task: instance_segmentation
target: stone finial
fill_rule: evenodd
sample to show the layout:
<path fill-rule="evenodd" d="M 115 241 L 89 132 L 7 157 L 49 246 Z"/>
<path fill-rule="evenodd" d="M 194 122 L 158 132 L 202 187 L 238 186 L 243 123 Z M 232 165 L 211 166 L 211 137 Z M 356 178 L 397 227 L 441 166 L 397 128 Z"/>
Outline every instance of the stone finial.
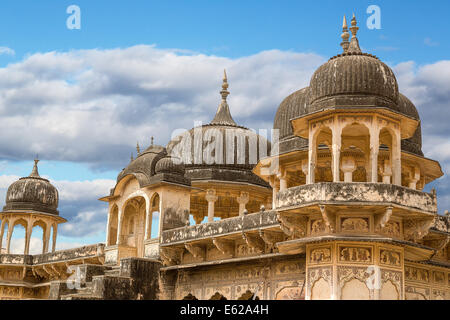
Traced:
<path fill-rule="evenodd" d="M 348 27 L 346 17 L 344 14 L 343 20 L 343 24 L 342 29 L 343 27 L 343 32 L 341 35 L 342 40 L 341 44 L 344 53 L 347 52 L 348 48 L 350 44 L 349 40 L 350 36 L 349 32 L 348 31 Z"/>
<path fill-rule="evenodd" d="M 450 217 L 450 213 L 449 210 L 445 210 L 444 213 L 445 216 Z"/>
<path fill-rule="evenodd" d="M 155 145 L 154 144 L 154 138 L 152 135 L 151 140 L 151 146 Z"/>
<path fill-rule="evenodd" d="M 136 146 L 137 154 L 138 156 L 140 153 L 140 148 L 139 143 L 138 141 Z"/>
<path fill-rule="evenodd" d="M 226 70 L 224 70 L 224 75 L 223 80 L 222 89 L 220 92 L 222 99 L 221 103 L 219 105 L 218 109 L 214 118 L 211 122 L 211 124 L 228 125 L 232 126 L 236 126 L 237 125 L 233 119 L 231 115 L 227 101 L 227 97 L 230 93 L 228 90 L 228 86 Z"/>
<path fill-rule="evenodd" d="M 226 70 L 224 68 L 224 74 L 222 87 L 222 91 L 220 92 L 224 101 L 226 101 L 227 97 L 227 96 L 231 93 L 227 90 L 229 85 L 228 86 Z"/>
<path fill-rule="evenodd" d="M 36 156 L 36 159 L 34 161 L 34 165 L 32 171 L 29 176 L 29 177 L 33 177 L 40 178 L 38 171 L 38 163 L 39 161 Z"/>
<path fill-rule="evenodd" d="M 351 21 L 351 25 L 350 30 L 352 34 L 352 37 L 347 52 L 352 53 L 361 53 L 361 48 L 360 50 L 359 43 L 357 37 L 357 33 L 359 29 L 359 28 L 357 25 L 357 23 L 355 15 L 353 13 L 353 17 Z"/>

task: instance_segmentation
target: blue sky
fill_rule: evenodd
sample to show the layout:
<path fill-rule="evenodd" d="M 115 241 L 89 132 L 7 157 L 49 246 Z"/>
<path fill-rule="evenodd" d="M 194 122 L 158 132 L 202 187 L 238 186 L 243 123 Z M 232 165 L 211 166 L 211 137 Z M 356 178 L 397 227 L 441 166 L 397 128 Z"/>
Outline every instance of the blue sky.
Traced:
<path fill-rule="evenodd" d="M 0 198 L 2 202 L 8 184 L 31 171 L 33 157 L 38 152 L 41 160 L 39 171 L 64 189 L 59 211 L 69 220 L 70 228 L 62 229 L 59 241 L 68 245 L 104 241 L 104 226 L 106 222 L 106 205 L 95 200 L 111 188 L 117 175 L 127 164 L 138 140 L 144 148 L 150 141 L 150 136 L 154 135 L 158 144 L 166 145 L 174 128 L 191 128 L 194 120 L 210 121 L 218 102 L 222 68 L 229 70 L 231 96 L 230 104 L 234 117 L 242 124 L 255 128 L 270 128 L 278 103 L 291 92 L 307 85 L 311 75 L 320 64 L 340 52 L 342 16 L 356 14 L 360 29 L 358 36 L 363 50 L 376 55 L 391 66 L 397 74 L 401 90 L 415 102 L 422 117 L 424 142 L 442 143 L 439 149 L 429 144 L 424 148 L 426 155 L 441 161 L 444 172 L 449 172 L 450 152 L 448 121 L 450 67 L 449 61 L 450 2 L 446 1 L 301 1 L 134 1 L 50 0 L 30 1 L 2 1 L 0 8 L 0 114 L 5 122 L 0 140 Z M 81 30 L 70 30 L 66 28 L 67 6 L 75 4 L 81 8 Z M 378 5 L 381 10 L 381 30 L 369 30 L 366 25 L 368 5 Z M 450 182 L 444 178 L 434 184 L 442 198 L 441 211 L 450 205 Z M 79 198 L 69 197 L 70 192 L 78 193 Z"/>

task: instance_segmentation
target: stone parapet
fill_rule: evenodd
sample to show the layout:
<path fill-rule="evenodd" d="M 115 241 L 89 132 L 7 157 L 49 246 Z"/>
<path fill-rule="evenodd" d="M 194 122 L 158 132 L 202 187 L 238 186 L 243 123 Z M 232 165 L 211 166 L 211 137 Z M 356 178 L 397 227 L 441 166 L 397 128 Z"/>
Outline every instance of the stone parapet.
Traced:
<path fill-rule="evenodd" d="M 277 219 L 277 215 L 275 211 L 264 211 L 243 216 L 235 217 L 207 223 L 186 227 L 168 230 L 163 232 L 161 238 L 161 244 L 172 244 L 191 240 L 222 236 L 233 233 L 237 233 L 254 229 L 269 227 L 279 225 Z"/>
<path fill-rule="evenodd" d="M 430 213 L 437 213 L 437 206 L 436 199 L 433 194 L 427 193 L 401 186 L 391 184 L 375 183 L 362 183 L 358 182 L 350 183 L 335 183 L 327 182 L 310 184 L 294 187 L 281 191 L 277 195 L 277 210 L 281 210 L 299 207 L 304 207 L 316 204 L 342 204 L 349 205 L 353 204 L 364 205 L 389 205 L 403 207 Z"/>

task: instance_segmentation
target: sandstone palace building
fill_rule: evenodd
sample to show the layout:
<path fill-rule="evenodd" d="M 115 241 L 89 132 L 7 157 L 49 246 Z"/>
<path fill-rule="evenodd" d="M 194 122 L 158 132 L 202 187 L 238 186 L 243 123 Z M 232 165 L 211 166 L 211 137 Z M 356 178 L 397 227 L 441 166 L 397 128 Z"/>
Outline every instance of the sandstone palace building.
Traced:
<path fill-rule="evenodd" d="M 99 200 L 108 202 L 107 236 L 104 243 L 55 252 L 58 225 L 66 221 L 58 213 L 58 190 L 47 180 L 39 176 L 37 160 L 31 174 L 13 183 L 8 190 L 5 204 L 1 213 L 0 299 L 187 299 L 238 300 L 367 299 L 371 300 L 450 299 L 450 215 L 438 213 L 436 192 L 423 192 L 425 186 L 443 175 L 440 164 L 423 155 L 420 116 L 414 104 L 400 92 L 394 72 L 375 56 L 361 51 L 357 37 L 357 23 L 354 16 L 349 27 L 344 17 L 341 53 L 331 58 L 314 72 L 308 87 L 295 91 L 280 103 L 272 124 L 279 138 L 270 140 L 234 122 L 227 103 L 228 81 L 225 73 L 217 114 L 210 123 L 198 126 L 170 141 L 166 147 L 153 144 L 138 153 L 118 175 L 116 184 L 109 194 Z M 24 254 L 10 254 L 11 236 L 16 225 L 26 228 Z M 43 229 L 43 252 L 37 255 L 29 255 L 30 239 L 35 225 Z M 152 234 L 152 223 L 158 223 L 158 233 Z"/>

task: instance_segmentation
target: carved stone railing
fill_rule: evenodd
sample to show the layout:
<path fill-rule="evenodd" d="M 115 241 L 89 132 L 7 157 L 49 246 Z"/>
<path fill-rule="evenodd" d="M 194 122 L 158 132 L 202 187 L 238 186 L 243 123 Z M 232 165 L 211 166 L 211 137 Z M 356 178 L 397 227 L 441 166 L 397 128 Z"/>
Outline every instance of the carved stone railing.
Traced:
<path fill-rule="evenodd" d="M 63 261 L 69 261 L 71 260 L 87 258 L 104 255 L 104 249 L 105 245 L 101 243 L 99 244 L 95 244 L 67 250 L 58 251 L 51 253 L 36 255 L 33 256 L 33 265 Z"/>
<path fill-rule="evenodd" d="M 281 191 L 277 195 L 277 210 L 282 209 L 287 209 L 291 207 L 299 207 L 317 204 L 346 204 L 353 203 L 361 205 L 367 204 L 372 205 L 381 204 L 379 205 L 389 204 L 412 208 L 431 213 L 437 213 L 437 208 L 436 197 L 432 194 L 404 187 L 391 184 L 375 183 L 345 183 L 318 183 L 294 187 Z"/>
<path fill-rule="evenodd" d="M 32 256 L 30 255 L 7 254 L 6 254 L 1 254 L 0 257 L 0 264 L 19 265 L 28 265 L 32 264 Z"/>
<path fill-rule="evenodd" d="M 256 229 L 279 225 L 277 219 L 277 215 L 275 211 L 264 211 L 243 216 L 235 217 L 208 223 L 173 229 L 162 232 L 161 241 L 161 245 L 176 243 L 198 239 L 214 237 Z"/>

